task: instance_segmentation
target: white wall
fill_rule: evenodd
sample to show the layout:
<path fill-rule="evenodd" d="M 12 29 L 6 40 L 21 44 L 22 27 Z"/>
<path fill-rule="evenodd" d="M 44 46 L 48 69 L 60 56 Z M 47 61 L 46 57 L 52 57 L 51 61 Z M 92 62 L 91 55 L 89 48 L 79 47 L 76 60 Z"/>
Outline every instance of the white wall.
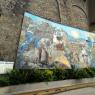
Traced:
<path fill-rule="evenodd" d="M 10 62 L 0 61 L 0 74 L 3 74 L 7 72 L 8 71 L 13 69 L 14 62 Z"/>

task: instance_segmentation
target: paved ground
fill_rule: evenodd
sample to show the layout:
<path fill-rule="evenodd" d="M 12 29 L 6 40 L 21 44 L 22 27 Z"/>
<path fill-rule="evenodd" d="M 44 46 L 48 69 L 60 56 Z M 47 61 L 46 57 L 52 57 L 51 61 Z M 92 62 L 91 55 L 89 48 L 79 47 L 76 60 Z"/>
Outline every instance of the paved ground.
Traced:
<path fill-rule="evenodd" d="M 95 95 L 95 87 L 87 87 L 89 88 L 85 88 L 74 90 L 69 91 L 61 93 L 55 94 L 53 95 Z"/>

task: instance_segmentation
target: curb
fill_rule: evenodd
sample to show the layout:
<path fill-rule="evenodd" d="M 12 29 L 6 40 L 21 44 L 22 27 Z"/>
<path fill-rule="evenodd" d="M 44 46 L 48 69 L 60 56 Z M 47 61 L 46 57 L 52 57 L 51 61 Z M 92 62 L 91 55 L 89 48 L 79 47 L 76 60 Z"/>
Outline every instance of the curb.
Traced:
<path fill-rule="evenodd" d="M 56 93 L 63 92 L 71 90 L 83 88 L 95 86 L 95 78 L 86 78 L 88 79 L 74 80 L 64 80 L 60 81 L 46 82 L 37 83 L 27 84 L 20 85 L 14 86 L 12 86 L 0 88 L 0 95 L 51 95 Z"/>
<path fill-rule="evenodd" d="M 56 88 L 47 89 L 34 91 L 30 92 L 32 91 L 23 92 L 15 93 L 11 93 L 14 95 L 50 95 L 62 92 L 73 90 L 83 88 L 95 86 L 95 82 L 93 82 L 91 83 L 79 84 L 75 85 L 67 86 Z"/>

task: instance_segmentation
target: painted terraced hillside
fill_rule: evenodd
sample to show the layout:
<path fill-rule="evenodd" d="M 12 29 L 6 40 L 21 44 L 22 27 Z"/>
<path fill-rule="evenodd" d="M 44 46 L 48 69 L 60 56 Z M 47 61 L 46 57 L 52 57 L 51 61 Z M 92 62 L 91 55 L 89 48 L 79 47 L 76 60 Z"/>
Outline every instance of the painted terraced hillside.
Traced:
<path fill-rule="evenodd" d="M 30 68 L 28 69 L 35 68 L 54 68 L 58 67 L 67 68 L 71 68 L 71 65 L 75 65 L 75 67 L 82 68 L 91 66 L 95 66 L 95 35 L 94 33 L 90 33 L 86 31 L 71 27 L 64 25 L 59 24 L 34 15 L 29 13 L 25 12 L 24 17 L 20 39 L 19 45 L 18 48 L 16 64 L 16 68 Z"/>

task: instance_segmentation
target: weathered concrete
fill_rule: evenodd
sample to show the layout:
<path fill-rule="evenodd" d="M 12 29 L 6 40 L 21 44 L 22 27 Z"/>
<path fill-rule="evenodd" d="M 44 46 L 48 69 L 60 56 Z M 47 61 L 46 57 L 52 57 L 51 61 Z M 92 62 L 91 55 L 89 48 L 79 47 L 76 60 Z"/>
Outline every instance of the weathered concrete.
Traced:
<path fill-rule="evenodd" d="M 88 88 L 84 88 L 73 90 L 61 93 L 53 94 L 56 95 L 95 95 L 95 87 L 86 87 Z"/>

